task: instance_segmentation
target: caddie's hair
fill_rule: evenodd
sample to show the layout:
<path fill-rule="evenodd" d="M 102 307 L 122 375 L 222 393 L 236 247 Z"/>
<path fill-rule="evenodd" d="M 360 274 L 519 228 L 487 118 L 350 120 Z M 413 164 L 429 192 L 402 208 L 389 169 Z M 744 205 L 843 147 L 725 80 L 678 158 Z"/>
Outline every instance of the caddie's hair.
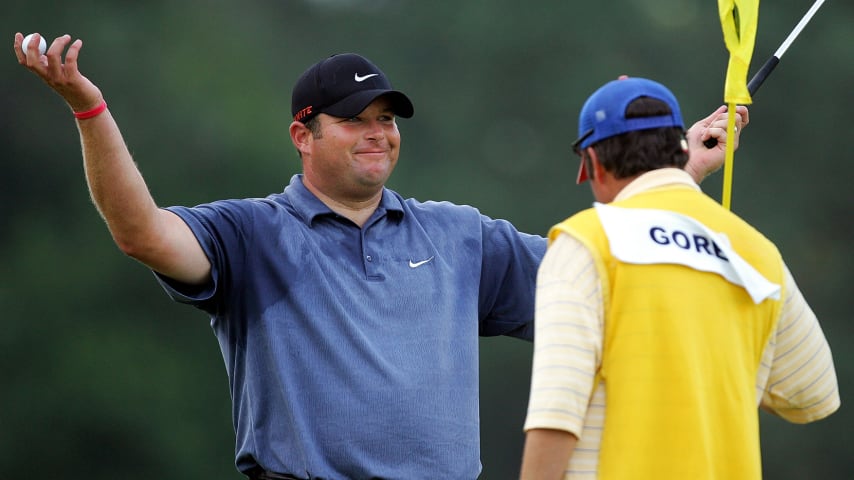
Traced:
<path fill-rule="evenodd" d="M 684 131 L 677 127 L 664 127 L 629 132 L 604 139 L 592 145 L 603 168 L 619 179 L 632 177 L 645 172 L 666 167 L 684 168 L 688 160 L 688 153 L 683 149 Z M 648 97 L 640 97 L 630 103 L 626 109 L 626 118 L 637 118 L 670 114 L 671 110 L 665 102 Z"/>

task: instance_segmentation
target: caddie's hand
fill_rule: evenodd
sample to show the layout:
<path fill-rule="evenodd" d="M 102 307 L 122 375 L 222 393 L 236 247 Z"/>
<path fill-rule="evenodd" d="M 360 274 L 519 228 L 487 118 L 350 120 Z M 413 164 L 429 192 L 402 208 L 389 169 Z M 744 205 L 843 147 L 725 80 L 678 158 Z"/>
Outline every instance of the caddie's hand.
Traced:
<path fill-rule="evenodd" d="M 82 46 L 82 40 L 78 39 L 71 43 L 71 35 L 64 35 L 55 39 L 47 49 L 44 55 L 39 55 L 38 46 L 41 37 L 37 32 L 30 41 L 27 51 L 22 50 L 22 44 L 24 36 L 20 33 L 15 33 L 13 46 L 19 63 L 37 75 L 64 99 L 74 112 L 88 111 L 101 104 L 103 100 L 101 91 L 88 79 L 79 72 L 77 60 Z M 65 50 L 65 57 L 63 62 L 63 54 Z"/>
<path fill-rule="evenodd" d="M 721 168 L 724 162 L 727 143 L 727 126 L 728 118 L 727 105 L 722 105 L 710 115 L 691 126 L 686 133 L 689 151 L 689 160 L 685 170 L 699 183 L 707 176 Z M 734 143 L 734 149 L 738 148 L 740 135 L 749 122 L 749 112 L 746 106 L 738 105 L 736 109 L 736 125 Z M 709 148 L 703 143 L 712 138 L 718 142 L 715 146 Z"/>

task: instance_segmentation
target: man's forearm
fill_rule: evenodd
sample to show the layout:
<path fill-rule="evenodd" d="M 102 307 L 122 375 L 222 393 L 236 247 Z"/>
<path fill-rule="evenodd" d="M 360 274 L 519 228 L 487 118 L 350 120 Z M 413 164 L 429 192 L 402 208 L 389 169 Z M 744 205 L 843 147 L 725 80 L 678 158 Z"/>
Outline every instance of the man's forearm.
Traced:
<path fill-rule="evenodd" d="M 527 432 L 521 469 L 520 480 L 559 480 L 564 478 L 568 463 L 577 442 L 577 437 L 567 431 L 547 429 L 532 429 Z"/>
<path fill-rule="evenodd" d="M 135 164 L 117 125 L 109 111 L 105 112 L 95 117 L 78 121 L 86 178 L 92 199 L 96 207 L 107 223 L 109 229 L 119 247 L 124 251 L 147 230 L 156 218 L 158 209 L 150 194 L 142 176 Z"/>

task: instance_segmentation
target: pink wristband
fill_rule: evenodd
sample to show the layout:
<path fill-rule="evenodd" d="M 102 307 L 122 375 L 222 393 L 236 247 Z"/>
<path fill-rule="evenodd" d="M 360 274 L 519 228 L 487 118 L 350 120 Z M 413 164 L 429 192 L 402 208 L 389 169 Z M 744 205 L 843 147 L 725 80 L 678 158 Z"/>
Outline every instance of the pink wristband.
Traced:
<path fill-rule="evenodd" d="M 107 103 L 102 99 L 102 103 L 98 106 L 90 110 L 82 112 L 73 112 L 74 117 L 79 120 L 92 118 L 104 112 L 107 108 Z"/>

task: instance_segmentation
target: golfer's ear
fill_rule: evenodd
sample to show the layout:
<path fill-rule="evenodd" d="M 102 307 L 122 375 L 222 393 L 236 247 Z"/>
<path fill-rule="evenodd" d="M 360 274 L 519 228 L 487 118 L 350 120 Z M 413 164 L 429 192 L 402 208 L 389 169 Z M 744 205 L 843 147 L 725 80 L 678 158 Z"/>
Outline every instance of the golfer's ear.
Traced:
<path fill-rule="evenodd" d="M 312 137 L 311 131 L 304 123 L 297 121 L 290 123 L 289 132 L 294 145 L 300 152 L 305 153 L 309 148 L 310 141 Z"/>

